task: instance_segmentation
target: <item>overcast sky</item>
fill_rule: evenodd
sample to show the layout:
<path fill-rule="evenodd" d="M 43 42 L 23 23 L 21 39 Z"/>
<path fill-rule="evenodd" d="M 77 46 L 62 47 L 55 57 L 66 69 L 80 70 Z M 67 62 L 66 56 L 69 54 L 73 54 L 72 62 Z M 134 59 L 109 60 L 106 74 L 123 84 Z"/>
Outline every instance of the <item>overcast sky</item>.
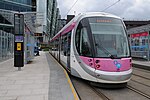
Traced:
<path fill-rule="evenodd" d="M 150 20 L 150 0 L 120 0 L 119 2 L 109 8 L 110 9 L 105 10 L 105 12 L 111 13 L 121 17 L 122 18 L 124 18 L 128 20 L 142 20 L 140 19 L 146 20 Z M 76 15 L 80 13 L 89 12 L 97 12 L 102 11 L 111 5 L 118 1 L 119 0 L 78 0 L 78 1 L 74 7 L 72 8 L 68 14 L 74 14 Z M 61 17 L 64 18 L 65 18 L 67 13 L 69 10 L 73 5 L 76 1 L 77 0 L 57 0 L 58 2 L 58 6 L 60 9 Z"/>

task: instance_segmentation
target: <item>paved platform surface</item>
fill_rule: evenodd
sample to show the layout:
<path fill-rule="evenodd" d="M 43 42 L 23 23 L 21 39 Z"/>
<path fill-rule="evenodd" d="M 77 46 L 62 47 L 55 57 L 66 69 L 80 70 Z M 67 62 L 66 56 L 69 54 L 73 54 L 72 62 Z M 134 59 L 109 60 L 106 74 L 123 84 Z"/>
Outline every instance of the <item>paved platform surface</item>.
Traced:
<path fill-rule="evenodd" d="M 71 89 L 65 74 L 63 70 L 55 61 L 49 54 L 48 52 L 40 52 L 40 56 L 35 57 L 31 63 L 24 66 L 21 71 L 18 71 L 18 68 L 13 67 L 13 59 L 8 60 L 3 62 L 0 62 L 0 100 L 75 100 L 75 94 L 72 93 L 73 89 Z"/>
<path fill-rule="evenodd" d="M 150 70 L 150 61 L 146 61 L 138 60 L 132 60 L 133 66 L 136 67 L 148 70 Z"/>

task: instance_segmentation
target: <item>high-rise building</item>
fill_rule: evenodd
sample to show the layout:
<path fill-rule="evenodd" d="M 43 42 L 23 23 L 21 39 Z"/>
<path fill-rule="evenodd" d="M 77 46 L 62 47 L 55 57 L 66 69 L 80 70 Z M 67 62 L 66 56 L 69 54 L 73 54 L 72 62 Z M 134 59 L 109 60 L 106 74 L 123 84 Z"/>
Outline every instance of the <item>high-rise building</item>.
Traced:
<path fill-rule="evenodd" d="M 57 18 L 56 20 L 57 7 L 57 1 L 55 0 L 53 0 L 52 13 L 51 19 L 50 32 L 50 38 L 54 36 L 55 35 L 54 31 L 55 33 L 55 25 Z"/>
<path fill-rule="evenodd" d="M 59 30 L 60 30 L 66 25 L 67 21 L 66 19 L 60 19 L 59 22 Z"/>
<path fill-rule="evenodd" d="M 53 4 L 53 0 L 48 0 L 47 3 L 47 32 L 50 37 L 50 28 L 51 22 L 52 10 Z"/>
<path fill-rule="evenodd" d="M 10 10 L 15 11 L 23 12 L 28 11 L 33 11 L 31 10 L 35 7 L 33 5 L 32 7 L 32 2 L 36 1 L 34 0 L 0 0 L 0 9 Z"/>
<path fill-rule="evenodd" d="M 59 22 L 56 20 L 60 19 L 59 10 L 57 7 L 57 0 L 0 0 L 0 60 L 6 59 L 12 57 L 13 57 L 14 47 L 13 48 L 14 36 L 14 13 L 23 13 L 25 16 L 25 32 L 29 33 L 30 30 L 33 37 L 34 35 L 34 40 L 40 43 L 48 44 L 49 39 L 50 41 L 50 36 L 54 36 L 56 33 L 58 29 L 57 26 Z M 25 41 L 26 41 L 25 45 L 30 46 L 31 46 L 29 42 L 31 42 L 30 38 L 32 37 L 25 35 L 26 37 Z M 26 48 L 28 48 L 27 46 Z"/>
<path fill-rule="evenodd" d="M 47 24 L 47 17 L 46 19 L 47 15 L 47 0 L 37 0 L 36 5 L 37 10 L 36 8 L 37 15 L 36 13 L 37 17 L 36 18 L 37 23 L 39 23 L 39 26 L 36 27 L 36 35 L 37 33 L 36 37 L 39 42 L 42 43 L 45 41 L 47 41 L 46 38 L 47 34 L 46 30 L 47 26 L 46 28 Z"/>
<path fill-rule="evenodd" d="M 58 16 L 59 12 L 59 9 L 57 9 L 57 0 L 37 0 L 37 16 L 39 12 L 40 15 L 40 13 L 44 15 L 44 20 L 40 20 L 42 21 L 42 25 L 40 27 L 36 28 L 36 33 L 39 34 L 43 34 L 38 36 L 42 36 L 43 37 L 39 37 L 40 42 L 46 44 L 47 44 L 50 38 L 50 37 L 54 35 L 56 31 L 55 30 L 58 24 L 57 23 Z M 39 20 L 38 16 L 37 18 L 37 22 L 41 23 Z"/>
<path fill-rule="evenodd" d="M 62 27 L 61 26 L 61 15 L 59 13 L 58 17 L 58 21 L 57 28 L 57 34 L 59 32 Z"/>
<path fill-rule="evenodd" d="M 61 17 L 60 14 L 59 8 L 57 8 L 56 17 L 55 28 L 54 35 L 58 33 L 57 32 L 59 31 L 59 21 Z"/>

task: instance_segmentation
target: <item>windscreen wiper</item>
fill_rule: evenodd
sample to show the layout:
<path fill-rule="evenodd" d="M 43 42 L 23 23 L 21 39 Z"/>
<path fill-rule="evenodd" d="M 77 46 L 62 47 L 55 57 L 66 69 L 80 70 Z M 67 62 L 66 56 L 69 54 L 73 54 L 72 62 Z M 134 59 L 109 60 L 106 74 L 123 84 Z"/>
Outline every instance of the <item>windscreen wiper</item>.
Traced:
<path fill-rule="evenodd" d="M 95 45 L 102 49 L 104 52 L 104 53 L 108 55 L 108 57 L 110 57 L 112 59 L 116 58 L 116 55 L 112 55 L 107 49 L 102 46 L 102 44 L 98 44 L 96 43 Z"/>

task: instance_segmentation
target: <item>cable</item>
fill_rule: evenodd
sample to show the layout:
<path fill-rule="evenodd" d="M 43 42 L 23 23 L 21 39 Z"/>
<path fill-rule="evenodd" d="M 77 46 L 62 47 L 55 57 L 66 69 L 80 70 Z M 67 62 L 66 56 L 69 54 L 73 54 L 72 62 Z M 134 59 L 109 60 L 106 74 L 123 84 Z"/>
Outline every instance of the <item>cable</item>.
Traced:
<path fill-rule="evenodd" d="M 78 1 L 79 0 L 76 0 L 76 1 L 71 7 L 68 11 L 65 16 L 65 18 L 68 14 Z"/>
<path fill-rule="evenodd" d="M 108 9 L 113 6 L 119 2 L 121 1 L 119 0 L 117 1 L 103 10 L 102 11 L 102 12 Z"/>

